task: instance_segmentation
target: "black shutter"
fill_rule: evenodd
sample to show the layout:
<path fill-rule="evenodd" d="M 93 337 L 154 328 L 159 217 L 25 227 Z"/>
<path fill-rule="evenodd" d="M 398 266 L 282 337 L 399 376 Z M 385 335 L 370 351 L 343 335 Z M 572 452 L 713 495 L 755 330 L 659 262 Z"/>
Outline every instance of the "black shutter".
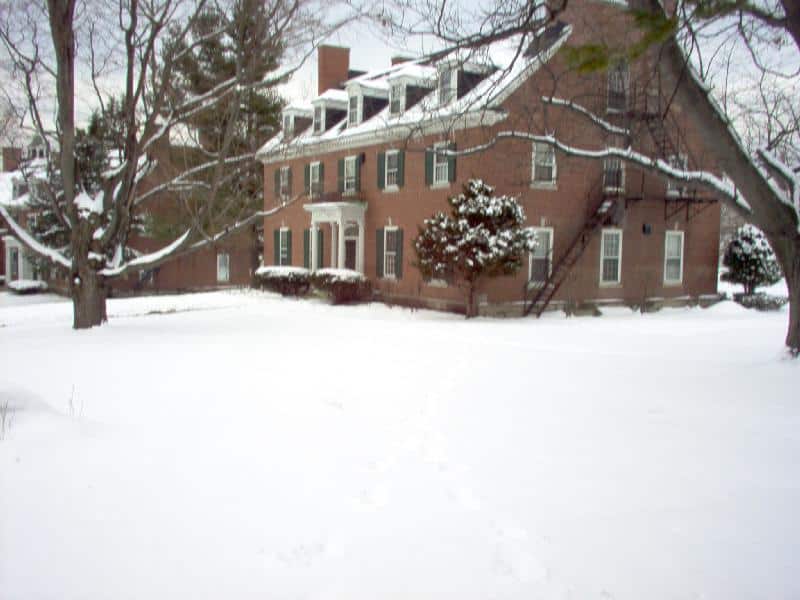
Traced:
<path fill-rule="evenodd" d="M 384 189 L 385 185 L 385 153 L 382 152 L 377 154 L 377 177 L 378 189 Z"/>
<path fill-rule="evenodd" d="M 273 237 L 274 239 L 274 265 L 280 265 L 280 230 L 275 228 Z"/>
<path fill-rule="evenodd" d="M 310 268 L 310 229 L 303 229 L 303 265 L 306 269 Z"/>
<path fill-rule="evenodd" d="M 395 273 L 396 279 L 401 279 L 403 274 L 403 230 L 399 228 L 396 232 L 396 258 Z"/>
<path fill-rule="evenodd" d="M 433 150 L 425 150 L 425 183 L 429 186 L 433 184 Z"/>
<path fill-rule="evenodd" d="M 337 189 L 340 194 L 344 191 L 344 179 L 345 159 L 342 158 L 337 160 Z"/>
<path fill-rule="evenodd" d="M 398 153 L 398 164 L 397 183 L 398 187 L 404 187 L 404 161 L 405 151 L 401 149 Z"/>
<path fill-rule="evenodd" d="M 322 195 L 324 191 L 324 164 L 320 161 L 319 168 L 319 194 Z"/>
<path fill-rule="evenodd" d="M 360 192 L 361 186 L 360 188 L 361 174 L 361 166 L 362 164 L 361 155 L 356 156 L 355 175 L 355 190 Z"/>
<path fill-rule="evenodd" d="M 290 166 L 288 169 L 288 194 L 291 198 L 292 192 L 292 170 Z"/>
<path fill-rule="evenodd" d="M 456 155 L 448 155 L 448 178 L 449 182 L 454 182 L 456 179 Z M 456 143 L 450 143 L 448 149 L 454 152 L 456 149 Z"/>
<path fill-rule="evenodd" d="M 323 265 L 323 238 L 324 240 L 323 232 L 320 228 L 317 232 L 318 239 L 317 244 L 317 267 L 322 269 Z"/>
<path fill-rule="evenodd" d="M 280 199 L 280 167 L 274 171 L 274 191 L 276 199 Z"/>
<path fill-rule="evenodd" d="M 304 191 L 306 195 L 310 195 L 310 164 L 304 164 Z"/>
<path fill-rule="evenodd" d="M 292 231 L 288 229 L 287 234 L 287 265 L 292 265 Z"/>
<path fill-rule="evenodd" d="M 380 228 L 376 230 L 376 272 L 377 278 L 382 278 L 384 275 L 384 229 Z"/>

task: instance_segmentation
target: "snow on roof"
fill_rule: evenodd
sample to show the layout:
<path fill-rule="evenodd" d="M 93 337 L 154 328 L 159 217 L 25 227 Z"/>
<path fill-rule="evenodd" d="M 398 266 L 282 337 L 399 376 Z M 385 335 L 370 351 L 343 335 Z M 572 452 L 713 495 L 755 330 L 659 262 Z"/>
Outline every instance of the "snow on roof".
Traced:
<path fill-rule="evenodd" d="M 4 172 L 0 173 L 0 204 L 9 208 L 17 208 L 26 206 L 28 202 L 29 197 L 27 193 L 14 198 L 14 181 L 23 182 L 23 177 L 21 171 L 12 171 L 10 172 Z"/>
<path fill-rule="evenodd" d="M 494 44 L 479 55 L 472 54 L 468 57 L 459 52 L 459 57 L 474 65 L 479 60 L 483 61 L 481 68 L 489 74 L 467 93 L 446 105 L 439 105 L 437 92 L 433 90 L 414 106 L 397 115 L 390 115 L 388 106 L 367 120 L 357 125 L 345 127 L 346 118 L 321 134 L 314 134 L 312 127 L 283 145 L 280 133 L 268 141 L 257 153 L 257 157 L 265 163 L 277 161 L 289 157 L 330 150 L 329 144 L 339 147 L 353 147 L 375 143 L 375 134 L 379 132 L 386 138 L 401 138 L 415 129 L 430 132 L 454 127 L 463 128 L 493 124 L 506 117 L 500 106 L 521 84 L 553 56 L 571 34 L 572 27 L 559 23 L 543 30 L 540 35 L 542 40 L 535 52 L 519 53 L 519 47 L 524 38 L 518 37 Z M 395 65 L 390 68 L 364 74 L 350 80 L 346 85 L 384 85 L 388 88 L 390 81 L 405 76 L 418 76 L 422 79 L 430 79 L 436 76 L 437 68 L 424 63 L 429 58 Z M 328 90 L 312 102 L 328 100 L 348 102 L 347 92 L 340 90 Z"/>
<path fill-rule="evenodd" d="M 322 94 L 313 100 L 312 103 L 322 102 L 327 101 L 334 102 L 347 103 L 349 97 L 346 91 L 337 89 L 328 89 Z"/>

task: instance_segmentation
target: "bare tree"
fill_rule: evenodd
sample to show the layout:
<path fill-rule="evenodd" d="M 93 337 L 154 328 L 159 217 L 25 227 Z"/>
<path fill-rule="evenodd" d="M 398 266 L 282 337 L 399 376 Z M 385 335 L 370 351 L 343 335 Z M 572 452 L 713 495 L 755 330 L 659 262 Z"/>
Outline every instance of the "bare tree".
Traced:
<path fill-rule="evenodd" d="M 316 0 L 49 0 L 45 3 L 18 0 L 0 4 L 0 45 L 18 83 L 28 123 L 41 136 L 55 160 L 46 166 L 47 174 L 36 188 L 68 233 L 69 243 L 64 250 L 50 247 L 35 237 L 0 206 L 0 212 L 12 231 L 28 249 L 69 275 L 75 329 L 94 326 L 106 321 L 106 281 L 138 270 L 152 268 L 181 254 L 212 245 L 266 216 L 261 210 L 220 219 L 238 199 L 231 197 L 232 182 L 253 166 L 254 153 L 233 143 L 241 130 L 240 109 L 248 94 L 282 84 L 303 62 L 315 46 L 337 23 L 322 21 Z M 91 103 L 103 110 L 110 91 L 120 94 L 117 154 L 107 167 L 96 190 L 86 188 L 76 156 L 76 105 Z M 184 231 L 157 252 L 137 257 L 128 252 L 129 234 L 136 215 L 165 194 L 178 194 L 187 210 Z M 239 35 L 246 42 L 233 49 L 235 69 L 202 93 L 182 84 L 181 66 L 188 56 L 207 50 L 209 42 L 220 40 L 220 52 L 228 52 L 221 40 Z M 216 112 L 223 126 L 214 132 L 214 144 L 205 144 L 202 132 L 196 136 L 199 114 Z M 196 140 L 177 161 L 170 149 L 170 139 L 180 134 Z M 216 28 L 198 27 L 212 9 L 217 17 Z M 261 19 L 252 30 L 242 22 L 257 11 Z M 160 167 L 163 179 L 153 186 L 148 178 Z"/>
<path fill-rule="evenodd" d="M 790 297 L 789 321 L 785 343 L 796 356 L 800 351 L 800 178 L 796 163 L 799 152 L 796 85 L 800 58 L 800 4 L 791 0 L 681 0 L 663 3 L 659 0 L 630 0 L 618 11 L 620 20 L 627 20 L 634 35 L 608 38 L 599 26 L 594 38 L 590 22 L 583 27 L 580 38 L 561 54 L 568 69 L 549 73 L 549 83 L 532 104 L 527 126 L 519 121 L 492 129 L 484 143 L 449 152 L 462 155 L 479 152 L 507 140 L 525 140 L 549 144 L 565 155 L 600 161 L 612 158 L 675 182 L 709 192 L 764 231 L 775 251 L 787 281 Z M 520 60 L 543 26 L 569 11 L 591 21 L 593 13 L 578 0 L 544 0 L 537 2 L 492 3 L 471 11 L 451 0 L 408 0 L 378 14 L 380 24 L 394 34 L 432 36 L 440 40 L 443 54 L 456 50 L 479 54 L 495 41 L 506 40 L 517 45 L 514 60 Z M 623 61 L 638 65 L 640 101 L 647 102 L 652 93 L 657 101 L 648 110 L 625 112 L 609 117 L 591 102 L 591 75 L 612 69 Z M 659 135 L 644 121 L 657 114 L 661 135 L 674 121 L 704 140 L 714 140 L 713 165 L 690 167 L 672 162 Z M 748 91 L 727 86 L 728 93 L 719 101 L 706 78 L 713 76 L 750 82 Z M 585 120 L 587 127 L 579 136 L 558 133 L 557 119 L 567 113 Z M 731 71 L 726 44 L 741 43 L 750 63 Z M 589 74 L 583 94 L 567 83 Z M 680 106 L 693 108 L 677 115 Z"/>

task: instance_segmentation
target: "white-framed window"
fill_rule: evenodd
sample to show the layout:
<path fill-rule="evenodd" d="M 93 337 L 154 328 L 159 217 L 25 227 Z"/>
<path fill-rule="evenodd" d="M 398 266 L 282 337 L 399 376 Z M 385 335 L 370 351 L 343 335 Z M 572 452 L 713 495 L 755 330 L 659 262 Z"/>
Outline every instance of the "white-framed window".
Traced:
<path fill-rule="evenodd" d="M 286 166 L 280 167 L 279 176 L 279 191 L 281 198 L 287 198 L 289 195 L 289 185 L 290 167 Z"/>
<path fill-rule="evenodd" d="M 349 96 L 348 113 L 348 125 L 351 126 L 355 125 L 359 123 L 359 96 Z"/>
<path fill-rule="evenodd" d="M 285 136 L 291 136 L 293 133 L 293 119 L 291 115 L 284 115 L 283 120 L 283 128 Z"/>
<path fill-rule="evenodd" d="M 351 193 L 356 191 L 357 171 L 357 156 L 349 156 L 344 159 L 344 168 L 343 189 L 344 193 Z"/>
<path fill-rule="evenodd" d="M 445 105 L 452 101 L 456 96 L 456 86 L 454 82 L 456 78 L 457 71 L 450 67 L 444 67 L 439 70 L 438 79 L 438 100 L 440 105 Z"/>
<path fill-rule="evenodd" d="M 536 237 L 536 246 L 534 251 L 529 254 L 529 270 L 528 279 L 531 284 L 538 285 L 544 284 L 549 277 L 552 271 L 553 245 L 553 228 L 549 227 L 533 227 Z"/>
<path fill-rule="evenodd" d="M 398 187 L 399 163 L 399 151 L 395 150 L 390 150 L 385 153 L 385 178 L 384 187 L 390 189 Z"/>
<path fill-rule="evenodd" d="M 395 278 L 397 273 L 397 261 L 399 236 L 397 227 L 386 227 L 384 230 L 384 277 Z"/>
<path fill-rule="evenodd" d="M 673 197 L 685 194 L 685 187 L 682 182 L 674 180 L 668 179 L 666 190 L 667 195 Z M 669 163 L 673 168 L 685 171 L 688 167 L 688 157 L 684 154 L 679 154 L 677 155 L 671 155 L 668 160 Z"/>
<path fill-rule="evenodd" d="M 433 162 L 433 185 L 445 185 L 449 183 L 448 156 L 441 150 L 447 150 L 449 143 L 443 142 L 434 145 Z"/>
<path fill-rule="evenodd" d="M 289 240 L 290 230 L 285 227 L 281 227 L 279 234 L 279 266 L 290 265 L 291 258 L 289 254 Z"/>
<path fill-rule="evenodd" d="M 665 234 L 665 251 L 664 274 L 664 283 L 670 285 L 680 284 L 682 282 L 683 268 L 684 231 L 667 231 Z"/>
<path fill-rule="evenodd" d="M 619 284 L 621 280 L 622 233 L 621 229 L 603 229 L 601 239 L 600 284 Z"/>
<path fill-rule="evenodd" d="M 390 115 L 397 115 L 402 113 L 404 109 L 405 99 L 405 89 L 403 84 L 392 84 L 390 88 L 390 98 L 389 111 Z"/>
<path fill-rule="evenodd" d="M 316 134 L 324 132 L 324 111 L 322 106 L 314 106 L 314 126 L 313 130 Z"/>
<path fill-rule="evenodd" d="M 321 171 L 321 163 L 319 161 L 310 163 L 309 174 L 310 191 L 312 196 L 317 196 L 321 194 L 322 189 L 320 177 Z"/>
<path fill-rule="evenodd" d="M 552 145 L 542 142 L 534 142 L 533 149 L 533 158 L 532 179 L 534 184 L 554 184 L 556 180 L 556 159 L 554 147 Z"/>
<path fill-rule="evenodd" d="M 624 190 L 625 183 L 624 162 L 618 158 L 605 158 L 603 165 L 603 184 L 604 190 L 618 192 Z"/>
<path fill-rule="evenodd" d="M 628 61 L 620 61 L 609 67 L 607 73 L 607 108 L 608 112 L 623 112 L 627 110 L 628 106 L 628 94 L 630 77 Z"/>
<path fill-rule="evenodd" d="M 222 283 L 227 283 L 230 279 L 230 257 L 228 253 L 217 253 L 217 282 Z"/>

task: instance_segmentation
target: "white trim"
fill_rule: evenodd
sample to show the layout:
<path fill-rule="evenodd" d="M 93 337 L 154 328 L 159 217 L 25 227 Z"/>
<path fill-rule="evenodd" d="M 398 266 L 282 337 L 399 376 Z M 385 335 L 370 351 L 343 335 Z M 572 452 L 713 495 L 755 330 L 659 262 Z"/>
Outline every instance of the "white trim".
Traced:
<path fill-rule="evenodd" d="M 602 287 L 616 286 L 621 284 L 622 261 L 623 241 L 623 231 L 619 228 L 602 228 L 601 233 L 600 262 L 599 282 Z M 619 252 L 617 256 L 617 278 L 614 280 L 603 280 L 603 273 L 605 247 L 605 236 L 607 233 L 619 235 Z"/>
<path fill-rule="evenodd" d="M 358 178 L 358 156 L 355 155 L 344 157 L 343 172 L 342 193 L 345 195 L 351 195 L 357 192 L 356 185 Z M 348 189 L 348 178 L 347 174 L 348 168 L 348 164 L 352 165 L 353 173 L 352 180 L 352 187 Z"/>
<path fill-rule="evenodd" d="M 314 161 L 309 164 L 309 196 L 313 198 L 319 195 L 319 192 L 315 192 L 314 187 L 314 183 L 321 184 L 321 176 L 320 169 L 321 161 Z M 315 183 L 314 175 L 315 167 L 317 168 L 316 171 L 317 178 Z"/>
<path fill-rule="evenodd" d="M 606 192 L 612 192 L 617 193 L 625 191 L 626 172 L 625 163 L 621 158 L 615 157 L 609 157 L 604 159 L 602 164 L 603 170 L 603 190 Z M 619 163 L 620 175 L 620 186 L 610 186 L 606 184 L 606 176 L 607 170 L 606 165 L 613 162 Z"/>
<path fill-rule="evenodd" d="M 363 95 L 359 94 L 354 94 L 349 96 L 347 110 L 347 126 L 352 127 L 360 124 L 363 119 Z M 352 103 L 355 99 L 355 118 L 351 119 L 353 110 Z"/>
<path fill-rule="evenodd" d="M 678 230 L 669 230 L 665 232 L 664 243 L 664 259 L 663 280 L 664 286 L 681 285 L 683 281 L 684 255 L 684 231 Z M 680 253 L 679 257 L 680 261 L 679 278 L 675 280 L 671 280 L 667 278 L 667 263 L 668 257 L 667 253 L 668 247 L 668 241 L 670 237 L 675 237 L 676 235 L 680 240 Z"/>
<path fill-rule="evenodd" d="M 390 117 L 401 115 L 405 111 L 406 97 L 406 84 L 403 82 L 399 82 L 395 83 L 390 83 L 389 94 L 389 113 Z M 398 110 L 392 112 L 392 102 L 396 99 L 398 100 Z M 395 90 L 399 89 L 399 97 L 395 98 Z"/>
<path fill-rule="evenodd" d="M 217 253 L 217 283 L 230 283 L 230 254 L 226 252 Z M 224 269 L 221 269 L 221 259 L 225 259 L 223 261 L 225 264 Z"/>
<path fill-rule="evenodd" d="M 548 263 L 548 271 L 547 275 L 548 279 L 552 275 L 553 259 L 554 237 L 554 227 L 546 227 L 536 226 L 531 228 L 537 235 L 541 231 L 546 231 L 549 235 L 549 246 L 547 255 Z M 532 269 L 534 256 L 534 252 L 529 252 L 529 263 L 527 283 L 529 287 L 541 287 L 544 283 L 544 281 L 532 281 Z"/>
<path fill-rule="evenodd" d="M 319 140 L 311 136 L 305 139 L 297 140 L 288 145 L 279 141 L 274 145 L 269 141 L 257 153 L 256 158 L 264 164 L 268 164 L 300 157 L 315 156 L 341 150 L 375 146 L 377 144 L 407 139 L 410 135 L 419 136 L 435 135 L 480 127 L 491 127 L 507 119 L 508 113 L 500 107 L 526 81 L 554 56 L 561 48 L 574 30 L 569 24 L 559 38 L 548 50 L 530 60 L 515 77 L 506 83 L 501 89 L 493 90 L 494 95 L 486 105 L 457 115 L 447 115 L 447 119 L 437 114 L 422 117 L 422 121 L 406 122 L 394 124 L 385 123 L 378 129 L 351 135 L 341 135 L 331 139 Z M 433 83 L 431 94 L 438 93 L 438 77 Z M 381 119 L 380 113 L 370 119 Z"/>
<path fill-rule="evenodd" d="M 399 186 L 397 180 L 399 176 L 399 154 L 400 150 L 386 150 L 384 156 L 384 191 L 399 191 Z M 389 155 L 393 155 L 397 156 L 397 163 L 395 179 L 395 184 L 388 184 L 389 164 Z"/>
<path fill-rule="evenodd" d="M 449 142 L 437 142 L 433 146 L 431 188 L 448 187 L 450 183 L 449 164 L 449 155 L 445 154 L 441 154 L 444 160 L 444 170 L 445 176 L 443 180 L 437 178 L 437 158 L 441 155 L 436 149 L 443 148 L 447 149 Z"/>
<path fill-rule="evenodd" d="M 387 274 L 387 259 L 388 251 L 387 253 L 388 244 L 387 246 L 388 232 L 391 231 L 395 232 L 399 230 L 399 226 L 386 226 L 384 229 L 383 254 L 383 278 L 388 279 L 396 279 L 397 253 L 396 248 L 393 253 L 395 260 L 394 272 L 391 274 Z"/>
<path fill-rule="evenodd" d="M 544 187 L 548 189 L 555 189 L 557 181 L 557 160 L 554 146 L 545 143 L 533 141 L 532 146 L 531 180 L 531 187 Z M 552 171 L 550 180 L 536 180 L 536 168 L 537 144 L 551 148 L 552 152 Z"/>

